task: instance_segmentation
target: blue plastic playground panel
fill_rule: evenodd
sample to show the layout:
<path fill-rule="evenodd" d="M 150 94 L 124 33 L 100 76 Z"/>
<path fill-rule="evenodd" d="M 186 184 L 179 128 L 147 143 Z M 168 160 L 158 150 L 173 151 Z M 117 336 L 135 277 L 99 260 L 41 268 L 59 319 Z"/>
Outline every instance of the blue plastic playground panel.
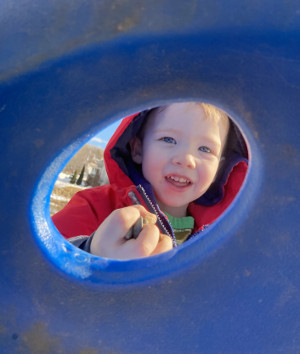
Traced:
<path fill-rule="evenodd" d="M 42 1 L 3 1 L 0 5 L 0 63 L 1 225 L 0 264 L 1 268 L 0 347 L 2 353 L 73 353 L 88 352 L 111 353 L 300 353 L 300 243 L 299 239 L 300 139 L 300 5 L 293 1 L 170 1 L 111 1 L 55 0 L 50 2 Z M 222 216 L 203 236 L 169 252 L 142 260 L 121 261 L 102 259 L 75 248 L 60 235 L 50 220 L 49 203 L 51 191 L 59 173 L 74 153 L 101 129 L 118 119 L 143 109 L 167 103 L 188 100 L 211 102 L 226 111 L 238 124 L 246 139 L 250 154 L 249 171 L 242 189 L 232 204 Z"/>

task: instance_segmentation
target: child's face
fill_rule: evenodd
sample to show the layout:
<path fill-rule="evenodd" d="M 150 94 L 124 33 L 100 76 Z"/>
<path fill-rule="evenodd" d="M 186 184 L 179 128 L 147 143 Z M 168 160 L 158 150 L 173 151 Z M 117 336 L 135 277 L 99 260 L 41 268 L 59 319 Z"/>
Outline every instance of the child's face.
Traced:
<path fill-rule="evenodd" d="M 143 175 L 152 185 L 158 204 L 162 210 L 176 217 L 186 216 L 188 204 L 203 195 L 212 183 L 217 171 L 222 150 L 226 140 L 229 123 L 205 117 L 205 112 L 200 104 L 192 103 L 176 103 L 155 111 L 149 119 L 146 126 L 144 138 L 142 143 L 141 158 Z"/>

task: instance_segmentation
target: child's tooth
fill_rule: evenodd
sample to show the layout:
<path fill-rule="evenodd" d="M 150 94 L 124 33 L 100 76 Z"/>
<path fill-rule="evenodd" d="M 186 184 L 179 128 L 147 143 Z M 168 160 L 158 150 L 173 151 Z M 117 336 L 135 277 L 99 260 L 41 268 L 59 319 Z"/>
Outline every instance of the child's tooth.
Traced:
<path fill-rule="evenodd" d="M 169 177 L 173 180 L 173 181 L 183 183 L 187 183 L 188 181 L 188 180 L 182 177 L 172 176 Z"/>
<path fill-rule="evenodd" d="M 170 176 L 171 179 L 177 182 L 184 183 L 188 183 L 188 180 L 187 179 L 175 176 Z"/>

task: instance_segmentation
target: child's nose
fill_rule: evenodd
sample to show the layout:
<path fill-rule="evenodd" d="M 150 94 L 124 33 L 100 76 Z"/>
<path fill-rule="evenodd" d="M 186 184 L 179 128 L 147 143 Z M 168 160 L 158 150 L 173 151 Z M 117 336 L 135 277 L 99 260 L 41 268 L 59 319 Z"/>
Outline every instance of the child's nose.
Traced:
<path fill-rule="evenodd" d="M 196 163 L 195 159 L 193 155 L 189 153 L 184 153 L 180 154 L 177 154 L 177 155 L 173 157 L 173 163 L 176 165 L 178 165 L 190 168 L 194 168 L 196 167 Z"/>

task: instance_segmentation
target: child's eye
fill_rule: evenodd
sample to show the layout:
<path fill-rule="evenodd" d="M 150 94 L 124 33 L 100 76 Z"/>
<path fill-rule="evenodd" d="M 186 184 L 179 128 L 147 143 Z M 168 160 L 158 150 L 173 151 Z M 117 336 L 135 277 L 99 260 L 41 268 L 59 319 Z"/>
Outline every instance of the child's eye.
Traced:
<path fill-rule="evenodd" d="M 198 148 L 200 149 L 199 150 L 206 153 L 210 153 L 211 151 L 212 150 L 208 147 L 206 146 L 202 146 Z"/>
<path fill-rule="evenodd" d="M 176 142 L 174 138 L 170 137 L 162 137 L 160 140 L 170 144 L 176 144 Z"/>

